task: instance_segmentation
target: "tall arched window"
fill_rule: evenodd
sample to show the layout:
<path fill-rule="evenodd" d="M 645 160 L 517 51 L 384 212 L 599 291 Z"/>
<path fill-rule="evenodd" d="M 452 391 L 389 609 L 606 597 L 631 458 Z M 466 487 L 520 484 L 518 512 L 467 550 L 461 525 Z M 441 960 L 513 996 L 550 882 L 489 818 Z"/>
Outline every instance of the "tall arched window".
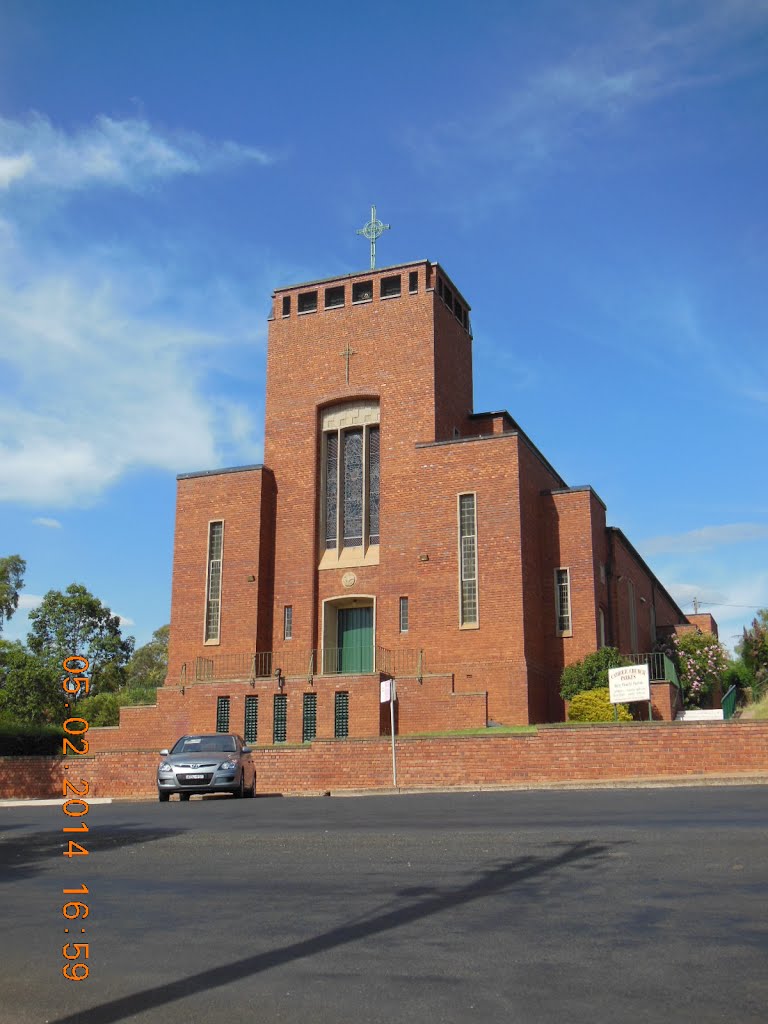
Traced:
<path fill-rule="evenodd" d="M 379 406 L 377 401 L 361 401 L 337 406 L 323 411 L 321 418 L 322 442 L 321 465 L 321 546 L 329 557 L 332 552 L 339 558 L 345 552 L 364 556 L 369 549 L 379 545 L 379 489 L 380 483 L 379 460 Z"/>

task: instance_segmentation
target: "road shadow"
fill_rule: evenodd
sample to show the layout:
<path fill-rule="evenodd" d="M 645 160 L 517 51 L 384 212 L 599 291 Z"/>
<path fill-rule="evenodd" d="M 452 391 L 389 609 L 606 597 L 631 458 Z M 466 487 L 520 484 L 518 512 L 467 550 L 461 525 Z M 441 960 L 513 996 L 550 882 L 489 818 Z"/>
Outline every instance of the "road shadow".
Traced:
<path fill-rule="evenodd" d="M 578 843 L 558 844 L 550 855 L 526 856 L 488 868 L 464 884 L 448 888 L 428 887 L 405 889 L 396 894 L 392 908 L 375 911 L 363 918 L 346 922 L 316 936 L 261 953 L 172 982 L 116 999 L 51 1020 L 48 1024 L 110 1024 L 196 994 L 230 984 L 273 968 L 396 929 L 450 909 L 502 893 L 518 885 L 565 867 L 595 868 L 608 852 L 608 845 L 586 841 Z"/>
<path fill-rule="evenodd" d="M 181 834 L 188 830 L 179 828 L 167 828 L 157 829 L 124 827 L 106 828 L 101 826 L 88 833 L 64 833 L 60 830 L 43 833 L 38 832 L 0 840 L 0 882 L 14 882 L 31 877 L 52 865 L 66 863 L 63 852 L 68 849 L 68 841 L 72 840 L 87 849 L 89 853 L 103 852 L 122 847 L 147 843 Z M 85 856 L 76 853 L 70 860 Z"/>

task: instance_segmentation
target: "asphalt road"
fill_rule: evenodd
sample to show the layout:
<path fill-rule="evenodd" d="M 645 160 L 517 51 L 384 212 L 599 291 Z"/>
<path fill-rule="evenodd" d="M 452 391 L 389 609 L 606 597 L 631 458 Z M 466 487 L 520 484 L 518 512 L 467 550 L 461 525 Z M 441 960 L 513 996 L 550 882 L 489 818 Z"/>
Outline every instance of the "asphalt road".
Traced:
<path fill-rule="evenodd" d="M 468 793 L 356 798 L 231 800 L 95 805 L 88 812 L 87 856 L 62 857 L 64 815 L 57 806 L 0 808 L 0 847 L 5 915 L 0 973 L 0 1020 L 5 1024 L 173 1024 L 446 1022 L 545 1024 L 764 1022 L 768 1017 L 768 786 L 729 788 Z M 78 983 L 63 979 L 61 947 L 66 940 L 89 942 L 89 977 Z M 60 910 L 65 899 L 88 901 L 89 917 L 66 922 Z M 88 896 L 61 896 L 85 883 Z"/>

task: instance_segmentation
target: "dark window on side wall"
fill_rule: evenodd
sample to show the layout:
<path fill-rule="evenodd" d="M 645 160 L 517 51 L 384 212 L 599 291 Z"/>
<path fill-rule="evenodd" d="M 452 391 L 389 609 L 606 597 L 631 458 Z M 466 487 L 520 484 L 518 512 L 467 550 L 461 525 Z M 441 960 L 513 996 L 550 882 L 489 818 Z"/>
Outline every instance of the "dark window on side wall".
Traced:
<path fill-rule="evenodd" d="M 284 639 L 292 639 L 292 606 L 286 605 L 284 608 Z"/>
<path fill-rule="evenodd" d="M 409 273 L 409 292 L 412 294 L 418 291 L 418 271 L 414 271 Z"/>
<path fill-rule="evenodd" d="M 303 696 L 303 742 L 315 740 L 316 736 L 317 706 L 317 695 L 314 693 L 305 693 Z"/>
<path fill-rule="evenodd" d="M 345 291 L 344 286 L 338 286 L 325 289 L 325 308 L 327 309 L 340 307 L 344 305 L 345 301 Z"/>
<path fill-rule="evenodd" d="M 352 302 L 358 302 L 371 301 L 373 296 L 373 289 L 372 280 L 360 282 L 353 284 L 352 293 Z"/>
<path fill-rule="evenodd" d="M 317 299 L 318 295 L 317 291 L 312 291 L 310 292 L 303 293 L 298 296 L 297 309 L 299 313 L 303 313 L 312 312 L 317 310 Z"/>
<path fill-rule="evenodd" d="M 282 300 L 282 316 L 286 317 L 290 316 L 291 308 L 291 300 L 290 296 L 284 296 Z"/>
<path fill-rule="evenodd" d="M 287 696 L 283 694 L 274 694 L 273 743 L 282 743 L 286 742 L 287 730 Z"/>
<path fill-rule="evenodd" d="M 395 275 L 380 279 L 380 293 L 381 297 L 395 297 L 401 295 L 401 275 Z"/>
<path fill-rule="evenodd" d="M 399 627 L 401 634 L 409 631 L 409 601 L 407 597 L 400 597 L 400 622 Z"/>
<path fill-rule="evenodd" d="M 217 698 L 216 725 L 216 733 L 225 733 L 229 732 L 230 713 L 230 700 L 229 696 L 222 696 Z"/>
<path fill-rule="evenodd" d="M 255 743 L 258 735 L 258 695 L 253 695 L 245 697 L 244 731 L 243 735 L 246 743 Z"/>
<path fill-rule="evenodd" d="M 349 730 L 349 696 L 348 692 L 336 692 L 335 697 L 335 738 L 347 738 Z"/>

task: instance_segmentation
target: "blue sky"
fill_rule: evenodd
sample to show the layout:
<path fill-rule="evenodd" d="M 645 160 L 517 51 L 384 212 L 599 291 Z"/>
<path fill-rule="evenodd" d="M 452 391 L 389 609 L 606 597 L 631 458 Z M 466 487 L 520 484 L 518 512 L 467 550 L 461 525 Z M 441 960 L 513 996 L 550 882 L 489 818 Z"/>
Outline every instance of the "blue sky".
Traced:
<path fill-rule="evenodd" d="M 424 258 L 440 261 L 471 304 L 475 343 L 475 410 L 507 408 L 571 486 L 590 483 L 608 505 L 609 522 L 623 529 L 685 610 L 695 597 L 716 616 L 727 644 L 768 600 L 768 353 L 768 121 L 768 1 L 478 3 L 297 3 L 2 0 L 0 21 L 0 554 L 20 553 L 29 563 L 22 606 L 3 632 L 8 639 L 27 635 L 26 611 L 48 590 L 81 581 L 117 613 L 140 644 L 169 619 L 175 476 L 181 472 L 258 462 L 262 454 L 266 319 L 274 287 L 366 268 L 367 243 L 354 233 L 367 219 L 371 202 L 391 228 L 379 243 L 379 266 Z"/>

